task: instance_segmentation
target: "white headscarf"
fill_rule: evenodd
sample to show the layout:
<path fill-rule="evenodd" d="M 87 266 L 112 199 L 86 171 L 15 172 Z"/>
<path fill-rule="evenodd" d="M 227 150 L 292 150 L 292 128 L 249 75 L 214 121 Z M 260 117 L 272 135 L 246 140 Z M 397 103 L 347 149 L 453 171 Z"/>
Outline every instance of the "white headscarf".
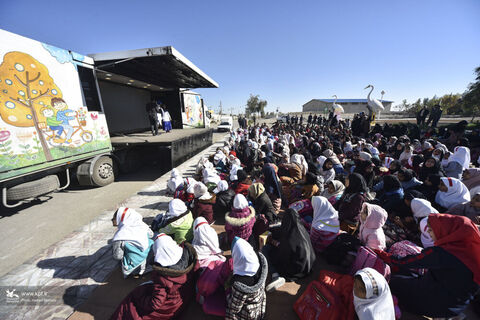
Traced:
<path fill-rule="evenodd" d="M 471 201 L 470 193 L 467 187 L 458 179 L 450 177 L 440 177 L 441 181 L 447 186 L 448 190 L 445 192 L 439 190 L 436 195 L 435 202 L 445 208 L 449 209 L 455 205 L 462 203 Z"/>
<path fill-rule="evenodd" d="M 179 170 L 177 169 L 173 169 L 171 172 L 171 176 L 167 184 L 168 189 L 172 192 L 176 192 L 175 191 L 179 186 L 183 184 L 183 179 L 181 174 Z"/>
<path fill-rule="evenodd" d="M 113 241 L 127 241 L 138 247 L 142 249 L 142 251 L 148 248 L 149 244 L 149 236 L 148 236 L 150 228 L 143 221 L 143 217 L 138 213 L 134 210 L 129 208 L 123 207 L 119 207 L 116 213 L 116 222 L 118 226 L 118 229 L 113 237 Z"/>
<path fill-rule="evenodd" d="M 434 246 L 434 242 L 429 233 L 428 232 L 428 224 L 427 226 L 428 220 L 428 216 L 420 220 L 419 227 L 419 228 L 421 232 L 421 241 L 424 248 L 426 248 Z"/>
<path fill-rule="evenodd" d="M 206 185 L 206 183 L 211 183 L 218 184 L 218 181 L 219 183 L 221 179 L 214 168 L 207 168 L 203 170 L 203 181 Z"/>
<path fill-rule="evenodd" d="M 237 171 L 242 169 L 243 168 L 239 165 L 233 164 L 231 169 L 230 172 L 230 181 L 234 181 L 238 180 Z"/>
<path fill-rule="evenodd" d="M 214 164 L 217 165 L 220 161 L 224 161 L 224 160 L 226 157 L 224 153 L 225 152 L 223 152 L 219 150 L 214 156 Z"/>
<path fill-rule="evenodd" d="M 389 169 L 390 168 L 390 164 L 394 161 L 394 158 L 390 157 L 385 157 L 383 165 L 385 165 L 383 166 Z"/>
<path fill-rule="evenodd" d="M 459 147 L 455 147 L 453 155 L 450 156 L 448 160 L 449 164 L 451 162 L 456 162 L 462 165 L 463 169 L 468 169 L 470 165 L 471 158 L 470 153 L 470 149 L 466 147 L 461 146 Z"/>
<path fill-rule="evenodd" d="M 370 160 L 371 160 L 372 156 L 372 155 L 366 152 L 362 151 L 360 151 L 359 154 L 360 159 L 365 160 L 363 161 Z"/>
<path fill-rule="evenodd" d="M 221 256 L 222 252 L 219 246 L 218 236 L 215 230 L 208 224 L 207 220 L 203 217 L 199 217 L 195 219 L 193 227 L 194 229 L 194 236 L 192 244 L 197 253 L 198 259 L 201 260 L 209 258 L 213 258 L 216 260 L 220 260 L 224 261 L 225 257 Z M 218 259 L 214 258 L 218 257 Z"/>
<path fill-rule="evenodd" d="M 228 184 L 225 180 L 221 180 L 217 185 L 217 187 L 212 191 L 216 194 L 220 192 L 228 190 Z"/>
<path fill-rule="evenodd" d="M 194 194 L 195 198 L 197 198 L 201 200 L 206 200 L 211 199 L 212 196 L 211 195 L 208 191 L 208 189 L 203 183 L 199 182 L 194 186 Z"/>
<path fill-rule="evenodd" d="M 303 175 L 305 175 L 307 173 L 308 169 L 308 164 L 306 161 L 306 160 L 303 155 L 299 154 L 295 154 L 291 156 L 290 161 L 291 163 L 295 163 L 300 166 L 300 167 L 302 170 Z"/>
<path fill-rule="evenodd" d="M 366 289 L 366 296 L 365 300 L 354 295 L 353 303 L 359 320 L 370 320 L 374 319 L 389 320 L 395 320 L 395 312 L 393 300 L 388 283 L 384 277 L 379 272 L 372 268 L 365 268 L 356 272 L 355 275 L 359 275 L 361 277 Z"/>
<path fill-rule="evenodd" d="M 154 261 L 164 267 L 168 267 L 177 264 L 180 260 L 183 254 L 183 249 L 169 236 L 163 233 L 157 235 L 154 242 L 153 247 L 154 257 Z"/>
<path fill-rule="evenodd" d="M 414 217 L 417 222 L 422 219 L 422 218 L 427 217 L 432 213 L 440 213 L 433 207 L 432 207 L 431 203 L 427 200 L 419 198 L 415 198 L 411 200 L 411 208 Z"/>
<path fill-rule="evenodd" d="M 247 207 L 248 207 L 248 202 L 244 195 L 242 194 L 236 194 L 235 199 L 234 197 L 233 207 L 236 209 L 243 209 Z"/>
<path fill-rule="evenodd" d="M 351 142 L 350 141 L 346 141 L 345 144 L 344 150 L 343 148 L 344 153 L 351 152 L 353 151 L 353 147 Z"/>
<path fill-rule="evenodd" d="M 413 150 L 412 146 L 407 146 L 404 151 L 400 154 L 399 160 L 401 161 L 406 160 L 408 161 L 413 155 Z"/>
<path fill-rule="evenodd" d="M 260 266 L 260 263 L 258 257 L 253 248 L 248 242 L 241 238 L 235 237 L 232 246 L 233 270 L 233 274 L 244 276 L 252 276 L 256 274 Z"/>
<path fill-rule="evenodd" d="M 187 189 L 186 188 L 187 193 L 193 194 L 194 192 L 194 188 L 197 183 L 198 183 L 195 179 L 191 178 L 185 178 L 184 181 L 185 184 Z"/>
<path fill-rule="evenodd" d="M 174 199 L 169 202 L 169 206 L 168 215 L 170 217 L 176 217 L 184 213 L 188 210 L 187 207 L 183 201 L 179 199 Z"/>
<path fill-rule="evenodd" d="M 312 229 L 337 233 L 339 232 L 339 227 L 338 213 L 331 204 L 325 197 L 321 196 L 313 196 L 312 199 L 313 214 Z"/>

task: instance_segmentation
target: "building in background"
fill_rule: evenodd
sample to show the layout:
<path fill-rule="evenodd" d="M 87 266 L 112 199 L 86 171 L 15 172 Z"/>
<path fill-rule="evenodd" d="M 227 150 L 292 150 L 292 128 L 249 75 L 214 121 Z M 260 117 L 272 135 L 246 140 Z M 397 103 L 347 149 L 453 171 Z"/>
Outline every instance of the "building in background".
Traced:
<path fill-rule="evenodd" d="M 337 99 L 336 103 L 341 105 L 344 109 L 344 114 L 351 114 L 363 112 L 367 112 L 367 99 Z M 302 110 L 304 112 L 324 113 L 332 111 L 332 105 L 335 100 L 333 99 L 313 99 L 303 105 Z M 393 101 L 384 100 L 380 100 L 382 103 L 385 109 L 382 113 L 389 113 L 392 107 Z"/>

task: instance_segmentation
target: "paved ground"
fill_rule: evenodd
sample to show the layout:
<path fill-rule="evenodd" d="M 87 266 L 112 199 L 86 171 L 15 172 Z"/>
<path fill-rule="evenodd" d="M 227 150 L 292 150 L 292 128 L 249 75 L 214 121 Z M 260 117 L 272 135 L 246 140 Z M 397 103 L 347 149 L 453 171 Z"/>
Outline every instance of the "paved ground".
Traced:
<path fill-rule="evenodd" d="M 62 192 L 54 193 L 43 201 L 37 201 L 11 209 L 4 208 L 0 203 L 0 233 L 2 237 L 2 246 L 0 246 L 0 277 L 11 271 L 15 267 L 23 263 L 62 239 L 78 228 L 84 226 L 101 213 L 116 208 L 117 204 L 123 201 L 136 192 L 149 185 L 164 173 L 164 169 L 157 165 L 151 165 L 131 174 L 122 174 L 114 183 L 101 188 L 81 187 L 72 180 L 72 185 Z M 224 137 L 226 133 L 214 133 L 213 138 L 214 142 Z"/>

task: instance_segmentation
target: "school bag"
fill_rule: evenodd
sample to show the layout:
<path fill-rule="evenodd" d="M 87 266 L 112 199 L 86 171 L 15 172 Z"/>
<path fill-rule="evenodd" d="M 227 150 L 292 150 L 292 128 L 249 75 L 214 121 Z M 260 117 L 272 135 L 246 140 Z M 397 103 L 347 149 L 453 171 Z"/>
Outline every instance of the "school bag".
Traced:
<path fill-rule="evenodd" d="M 335 265 L 340 265 L 348 263 L 347 256 L 351 254 L 354 255 L 357 251 L 361 244 L 358 238 L 347 233 L 340 233 L 334 241 L 326 248 L 322 254 L 328 264 Z M 350 267 L 350 263 L 349 265 L 344 265 L 344 267 Z"/>
<path fill-rule="evenodd" d="M 322 270 L 318 279 L 311 282 L 305 291 L 295 303 L 293 307 L 296 313 L 301 320 L 328 320 L 333 319 L 352 320 L 356 317 L 353 302 L 353 277 L 350 275 L 344 275 L 330 271 Z"/>
<path fill-rule="evenodd" d="M 308 216 L 312 216 L 313 214 L 313 208 L 310 200 L 308 199 L 303 199 L 305 200 L 300 200 L 293 203 L 289 205 L 289 208 L 293 209 L 298 213 L 300 217 Z"/>
<path fill-rule="evenodd" d="M 367 267 L 373 268 L 374 269 L 384 276 L 387 281 L 389 281 L 391 273 L 390 266 L 387 264 L 380 258 L 377 255 L 373 250 L 364 246 L 362 246 L 358 249 L 356 258 L 352 266 L 350 273 L 353 276 L 357 271 Z"/>

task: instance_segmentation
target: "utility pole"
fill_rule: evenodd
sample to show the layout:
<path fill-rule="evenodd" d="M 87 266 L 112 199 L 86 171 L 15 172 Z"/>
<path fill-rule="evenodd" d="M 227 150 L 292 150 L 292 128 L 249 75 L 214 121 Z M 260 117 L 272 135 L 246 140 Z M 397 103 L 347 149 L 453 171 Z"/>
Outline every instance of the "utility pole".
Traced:
<path fill-rule="evenodd" d="M 233 116 L 233 107 L 230 107 L 230 111 L 231 111 L 230 115 Z"/>
<path fill-rule="evenodd" d="M 222 108 L 223 109 L 221 100 L 220 103 L 219 110 L 220 108 L 219 114 L 222 115 L 222 110 L 223 112 Z"/>

